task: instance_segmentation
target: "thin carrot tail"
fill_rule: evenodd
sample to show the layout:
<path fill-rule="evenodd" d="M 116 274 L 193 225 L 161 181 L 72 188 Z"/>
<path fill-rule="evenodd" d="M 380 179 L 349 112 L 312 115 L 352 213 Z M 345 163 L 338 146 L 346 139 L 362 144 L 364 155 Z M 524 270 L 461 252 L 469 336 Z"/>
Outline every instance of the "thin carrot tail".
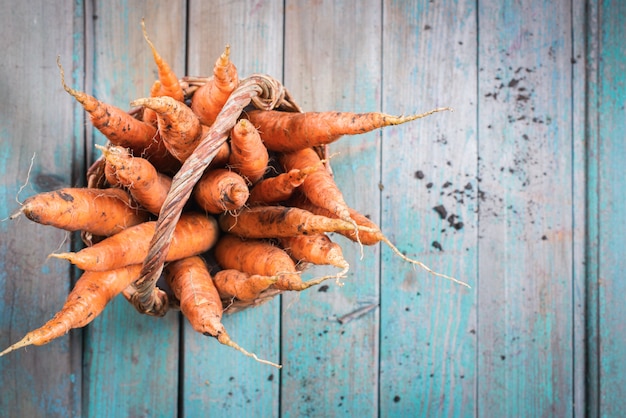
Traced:
<path fill-rule="evenodd" d="M 317 285 L 327 280 L 334 278 L 338 286 L 342 286 L 345 284 L 339 280 L 345 278 L 349 269 L 349 264 L 346 262 L 343 266 L 343 270 L 336 274 L 324 276 L 312 279 L 303 283 L 301 288 L 299 290 L 301 291 Z"/>
<path fill-rule="evenodd" d="M 258 358 L 256 354 L 249 352 L 241 347 L 233 341 L 230 338 L 226 332 L 222 331 L 217 337 L 218 341 L 223 344 L 235 349 L 245 355 L 252 358 L 261 363 L 265 364 L 270 365 L 279 369 L 281 369 L 282 365 L 277 364 L 270 361 Z"/>
<path fill-rule="evenodd" d="M 30 333 L 29 333 L 19 341 L 13 344 L 1 352 L 0 353 L 0 357 L 1 357 L 11 352 L 20 348 L 32 345 Z"/>
<path fill-rule="evenodd" d="M 335 266 L 339 267 L 343 267 L 343 270 L 336 274 L 335 276 L 336 280 L 335 281 L 338 286 L 342 286 L 345 284 L 344 283 L 340 281 L 340 279 L 346 277 L 349 270 L 350 266 L 346 261 L 340 265 L 338 264 Z"/>
<path fill-rule="evenodd" d="M 389 246 L 391 250 L 404 260 L 410 263 L 417 265 L 428 272 L 436 276 L 446 279 L 450 280 L 458 284 L 471 288 L 472 287 L 468 284 L 455 278 L 434 271 L 423 263 L 419 261 L 410 258 L 406 256 L 395 246 L 391 242 L 387 237 L 383 236 L 382 235 L 381 240 L 382 241 Z"/>
<path fill-rule="evenodd" d="M 61 64 L 60 60 L 60 56 L 58 54 L 57 59 L 57 65 L 59 69 L 62 85 L 65 91 L 75 98 L 78 102 L 84 105 L 86 102 L 86 94 L 78 91 L 68 86 L 65 81 L 65 76 L 64 69 Z"/>
<path fill-rule="evenodd" d="M 453 109 L 449 107 L 439 107 L 441 108 L 436 108 L 429 111 L 423 113 L 406 116 L 399 116 L 399 117 L 388 115 L 386 117 L 386 124 L 387 126 L 403 124 L 412 121 L 426 117 L 438 112 L 447 111 L 453 111 Z"/>
<path fill-rule="evenodd" d="M 8 217 L 9 220 L 12 220 L 20 216 L 23 212 L 24 211 L 23 208 L 20 208 L 19 210 Z"/>
<path fill-rule="evenodd" d="M 71 252 L 65 252 L 63 253 L 52 253 L 48 255 L 48 258 L 56 258 L 61 259 L 68 260 L 71 262 L 73 262 L 75 253 Z"/>
<path fill-rule="evenodd" d="M 362 260 L 364 257 L 364 252 L 363 245 L 360 239 L 359 231 L 360 227 L 357 223 L 356 221 L 351 218 L 349 218 L 351 223 L 352 223 L 355 228 L 355 238 L 360 250 L 360 259 Z"/>
<path fill-rule="evenodd" d="M 141 20 L 142 31 L 144 38 L 148 44 L 155 59 L 160 58 L 160 57 L 153 43 L 149 37 L 147 31 L 144 19 Z"/>

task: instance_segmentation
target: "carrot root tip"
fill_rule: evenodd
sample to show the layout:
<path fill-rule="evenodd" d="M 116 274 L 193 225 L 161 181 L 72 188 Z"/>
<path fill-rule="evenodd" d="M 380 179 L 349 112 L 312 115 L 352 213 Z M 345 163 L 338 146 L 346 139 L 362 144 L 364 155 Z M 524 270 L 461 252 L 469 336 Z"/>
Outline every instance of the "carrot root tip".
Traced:
<path fill-rule="evenodd" d="M 24 338 L 17 342 L 13 344 L 1 352 L 0 353 L 0 357 L 1 357 L 7 354 L 20 348 L 32 345 L 31 339 L 29 335 L 26 335 Z"/>
<path fill-rule="evenodd" d="M 434 275 L 445 279 L 450 280 L 456 283 L 464 286 L 468 288 L 472 288 L 469 284 L 447 275 L 440 273 L 434 271 L 423 263 L 419 261 L 410 258 L 400 252 L 400 250 L 391 243 L 388 238 L 382 236 L 382 241 L 386 243 L 390 248 L 394 252 L 400 257 L 404 260 L 410 263 L 417 265 L 429 273 Z"/>
<path fill-rule="evenodd" d="M 24 208 L 23 207 L 18 210 L 18 211 L 11 215 L 7 218 L 3 219 L 3 221 L 9 219 L 7 220 L 12 220 L 17 218 L 18 217 L 24 212 Z"/>
<path fill-rule="evenodd" d="M 265 364 L 281 369 L 282 365 L 277 364 L 267 360 L 261 359 L 255 354 L 247 351 L 231 340 L 229 336 L 224 331 L 217 336 L 217 338 L 220 343 L 235 349 L 245 355 L 252 358 L 261 363 Z"/>
<path fill-rule="evenodd" d="M 55 258 L 69 260 L 71 261 L 74 253 L 68 252 L 64 253 L 53 253 L 49 254 L 47 258 Z"/>

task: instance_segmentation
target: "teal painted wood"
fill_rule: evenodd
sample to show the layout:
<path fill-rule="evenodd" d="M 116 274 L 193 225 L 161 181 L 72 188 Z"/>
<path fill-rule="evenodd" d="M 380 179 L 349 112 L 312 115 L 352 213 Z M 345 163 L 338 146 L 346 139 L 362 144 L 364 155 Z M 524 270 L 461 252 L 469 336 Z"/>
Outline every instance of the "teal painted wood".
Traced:
<path fill-rule="evenodd" d="M 626 292 L 624 249 L 626 245 L 626 188 L 624 181 L 626 154 L 626 120 L 625 116 L 626 96 L 626 48 L 624 41 L 626 34 L 624 23 L 626 16 L 626 3 L 618 1 L 598 1 L 600 29 L 599 33 L 598 102 L 598 197 L 598 263 L 597 267 L 598 291 L 598 322 L 599 394 L 598 416 L 620 416 L 626 413 L 626 392 L 623 386 L 626 367 L 624 360 L 624 352 L 626 345 L 626 334 L 624 330 L 625 305 L 623 296 Z"/>
<path fill-rule="evenodd" d="M 22 338 L 26 333 L 43 325 L 61 308 L 71 285 L 70 267 L 46 258 L 49 253 L 70 250 L 70 235 L 53 228 L 35 224 L 22 216 L 10 222 L 7 218 L 19 209 L 21 201 L 34 194 L 74 184 L 73 162 L 81 157 L 81 132 L 76 130 L 74 116 L 75 106 L 60 86 L 56 58 L 57 54 L 62 56 L 68 78 L 81 82 L 80 49 L 74 49 L 82 37 L 81 26 L 73 25 L 80 14 L 80 2 L 63 1 L 55 3 L 37 2 L 4 5 L 0 20 L 0 43 L 5 57 L 0 64 L 0 185 L 0 220 L 0 313 L 0 344 L 3 349 Z M 0 416 L 65 417 L 80 415 L 80 384 L 81 380 L 79 332 L 74 332 L 42 347 L 23 348 L 0 359 Z"/>
<path fill-rule="evenodd" d="M 572 70 L 572 192 L 573 212 L 572 257 L 573 327 L 573 395 L 573 415 L 578 417 L 584 416 L 587 410 L 586 382 L 593 382 L 588 376 L 588 347 L 586 343 L 587 331 L 586 314 L 589 310 L 587 304 L 586 226 L 587 206 L 586 202 L 587 192 L 587 138 L 586 131 L 588 90 L 586 76 L 589 63 L 586 53 L 587 43 L 587 12 L 590 7 L 585 1 L 579 0 L 572 2 Z"/>
<path fill-rule="evenodd" d="M 140 314 L 119 296 L 87 330 L 85 340 L 85 357 L 83 406 L 86 416 L 159 416 L 176 417 L 178 408 L 179 318 L 175 311 L 162 318 L 153 318 Z M 97 18 L 86 21 L 93 37 L 93 78 L 88 91 L 93 91 L 93 96 L 127 110 L 131 100 L 149 95 L 150 86 L 157 76 L 152 54 L 142 35 L 141 19 L 145 18 L 148 33 L 160 53 L 178 74 L 184 73 L 186 12 L 184 5 L 171 2 L 131 2 L 121 1 L 114 4 L 110 2 L 96 2 L 92 14 Z M 93 140 L 100 143 L 105 141 L 98 131 Z M 88 151 L 94 151 L 90 141 Z"/>
<path fill-rule="evenodd" d="M 600 50 L 599 35 L 601 31 L 601 25 L 598 12 L 599 6 L 597 0 L 588 3 L 586 21 L 586 75 L 585 79 L 586 91 L 585 107 L 586 111 L 585 129 L 586 149 L 585 171 L 586 179 L 586 203 L 585 207 L 586 211 L 585 227 L 586 231 L 585 252 L 586 270 L 585 303 L 586 311 L 585 320 L 586 376 L 585 397 L 586 412 L 592 417 L 600 417 L 600 383 L 599 304 L 599 188 L 599 167 L 601 163 L 599 156 L 599 95 L 600 87 L 599 78 Z"/>
<path fill-rule="evenodd" d="M 487 416 L 571 416 L 573 412 L 574 347 L 573 266 L 573 206 L 572 156 L 574 151 L 572 125 L 572 33 L 580 28 L 572 29 L 572 4 L 564 2 L 487 2 L 480 2 L 479 85 L 479 170 L 481 194 L 479 228 L 478 339 L 477 362 L 478 412 Z"/>
<path fill-rule="evenodd" d="M 409 124 L 386 129 L 382 132 L 382 229 L 404 254 L 425 263 L 436 271 L 453 276 L 470 284 L 471 289 L 433 275 L 403 260 L 383 246 L 381 282 L 381 337 L 380 416 L 473 416 L 476 406 L 476 301 L 479 284 L 477 277 L 477 191 L 479 187 L 476 170 L 477 151 L 476 48 L 477 31 L 475 3 L 467 1 L 431 2 L 384 2 L 383 61 L 383 112 L 395 114 L 408 114 L 450 105 L 456 111 L 436 114 Z"/>
<path fill-rule="evenodd" d="M 468 281 L 474 287 L 469 291 L 406 265 L 384 247 L 365 248 L 364 260 L 350 243 L 338 237 L 353 268 L 344 288 L 329 282 L 325 293 L 314 289 L 223 319 L 234 340 L 263 357 L 284 362 L 280 373 L 195 333 L 186 323 L 181 331 L 177 312 L 160 319 L 138 315 L 123 299 L 116 299 L 93 324 L 42 347 L 30 347 L 0 358 L 0 410 L 13 416 L 145 416 L 150 411 L 169 416 L 244 415 L 324 416 L 418 414 L 461 416 L 620 416 L 626 409 L 622 393 L 624 367 L 621 358 L 626 345 L 621 305 L 624 237 L 624 143 L 624 2 L 491 2 L 458 2 L 433 3 L 385 2 L 381 27 L 378 2 L 353 10 L 343 3 L 319 2 L 304 10 L 299 4 L 236 3 L 217 6 L 191 2 L 189 12 L 174 4 L 154 6 L 144 2 L 39 4 L 11 5 L 11 12 L 0 16 L 0 42 L 10 59 L 1 63 L 0 139 L 1 220 L 20 207 L 14 199 L 27 178 L 31 156 L 37 152 L 28 186 L 19 193 L 20 200 L 33 193 L 84 182 L 85 154 L 92 154 L 92 142 L 104 142 L 98 134 L 83 147 L 83 127 L 90 129 L 82 111 L 60 87 L 54 58 L 59 54 L 73 85 L 126 108 L 131 99 L 146 94 L 156 73 L 138 23 L 144 16 L 157 47 L 179 73 L 205 75 L 226 42 L 232 45 L 233 60 L 244 75 L 257 70 L 281 77 L 284 62 L 286 85 L 304 109 L 383 110 L 392 113 L 408 113 L 451 104 L 456 111 L 334 144 L 334 173 L 350 204 L 372 216 L 401 250 L 438 270 Z M 5 347 L 48 320 L 61 306 L 72 284 L 69 265 L 45 258 L 50 252 L 70 249 L 64 233 L 20 219 L 0 223 L 0 341 Z M 380 300 L 380 308 L 341 326 L 337 317 Z M 431 208 L 441 204 L 465 225 L 456 231 Z M 85 338 L 84 369 L 80 349 L 82 334 Z M 32 103 L 55 103 L 52 111 Z M 431 247 L 436 240 L 444 251 Z"/>
<path fill-rule="evenodd" d="M 259 363 L 228 347 L 222 346 L 214 339 L 199 335 L 185 322 L 183 333 L 184 358 L 182 368 L 182 410 L 185 417 L 228 416 L 277 416 L 279 409 L 279 393 L 280 371 L 270 366 Z M 224 2 L 219 4 L 193 0 L 190 4 L 188 70 L 190 74 L 206 76 L 212 75 L 213 65 L 228 43 L 231 47 L 231 60 L 237 67 L 240 78 L 256 73 L 266 73 L 280 79 L 282 75 L 283 49 L 283 11 L 282 2 Z M 267 360 L 280 363 L 280 303 L 278 299 L 256 308 L 223 317 L 223 323 L 231 338 L 244 348 Z"/>
<path fill-rule="evenodd" d="M 379 302 L 379 252 L 377 246 L 364 248 L 362 260 L 359 246 L 339 235 L 331 238 L 342 246 L 344 255 L 351 267 L 342 287 L 331 280 L 322 285 L 297 294 L 283 295 L 281 340 L 282 344 L 281 412 L 284 417 L 316 416 L 378 416 L 378 345 L 379 319 L 377 306 Z M 381 8 L 378 2 L 357 3 L 325 1 L 313 5 L 293 1 L 286 4 L 285 29 L 285 85 L 305 111 L 322 111 L 331 110 L 363 112 L 380 110 L 381 92 Z M 331 162 L 336 181 L 350 206 L 378 220 L 380 201 L 379 181 L 380 169 L 380 133 L 341 138 L 330 146 Z M 335 268 L 316 268 L 304 274 L 303 280 L 339 271 Z M 375 306 L 367 314 L 342 323 L 337 320 L 366 306 Z"/>

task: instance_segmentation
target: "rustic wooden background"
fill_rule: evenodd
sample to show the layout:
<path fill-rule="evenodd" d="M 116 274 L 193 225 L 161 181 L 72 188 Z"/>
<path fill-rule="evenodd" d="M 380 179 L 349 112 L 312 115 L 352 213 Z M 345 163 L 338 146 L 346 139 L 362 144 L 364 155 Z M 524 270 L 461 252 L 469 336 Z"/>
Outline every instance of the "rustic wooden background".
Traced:
<path fill-rule="evenodd" d="M 370 215 L 407 255 L 472 284 L 471 290 L 434 277 L 402 261 L 383 246 L 366 249 L 362 261 L 356 248 L 343 241 L 352 269 L 344 287 L 330 286 L 283 297 L 259 308 L 224 318 L 225 326 L 239 344 L 285 367 L 280 371 L 255 362 L 196 333 L 174 312 L 161 319 L 138 315 L 126 301 L 118 298 L 91 324 L 45 346 L 25 348 L 0 359 L 0 415 L 32 417 L 317 416 L 453 416 L 457 417 L 616 416 L 626 415 L 626 327 L 625 278 L 626 194 L 624 184 L 626 153 L 626 2 L 617 0 L 507 1 L 498 0 L 386 1 L 140 1 L 4 1 L 0 18 L 0 175 L 0 344 L 4 348 L 47 320 L 60 308 L 76 274 L 66 263 L 46 257 L 49 253 L 78 246 L 68 234 L 21 219 L 6 220 L 29 194 L 84 183 L 85 166 L 97 155 L 92 144 L 103 142 L 70 96 L 62 90 L 55 58 L 60 55 L 72 85 L 125 109 L 133 98 L 146 96 L 156 75 L 152 57 L 141 34 L 140 21 L 144 17 L 153 42 L 179 75 L 207 75 L 226 43 L 242 76 L 261 71 L 281 79 L 305 110 L 383 111 L 401 115 L 449 105 L 455 109 L 417 122 L 343 140 L 333 145 L 335 175 L 352 206 Z M 378 307 L 342 325 L 337 319 L 372 304 Z M 439 206 L 446 208 L 446 220 L 433 208 Z"/>

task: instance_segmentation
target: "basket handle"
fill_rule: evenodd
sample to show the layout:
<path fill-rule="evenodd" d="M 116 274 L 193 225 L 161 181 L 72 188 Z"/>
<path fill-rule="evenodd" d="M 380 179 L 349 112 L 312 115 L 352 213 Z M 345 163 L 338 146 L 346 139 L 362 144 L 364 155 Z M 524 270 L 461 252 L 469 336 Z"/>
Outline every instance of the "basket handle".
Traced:
<path fill-rule="evenodd" d="M 130 300 L 134 307 L 141 313 L 156 316 L 164 316 L 170 306 L 167 293 L 157 287 L 156 283 L 162 272 L 174 229 L 189 198 L 195 185 L 224 142 L 226 141 L 231 130 L 246 107 L 251 104 L 262 110 L 280 109 L 287 111 L 301 111 L 298 105 L 294 103 L 289 94 L 279 81 L 268 75 L 254 74 L 242 80 L 237 88 L 230 96 L 206 135 L 173 178 L 172 185 L 160 212 L 150 246 L 139 277 L 133 284 L 134 291 Z"/>

